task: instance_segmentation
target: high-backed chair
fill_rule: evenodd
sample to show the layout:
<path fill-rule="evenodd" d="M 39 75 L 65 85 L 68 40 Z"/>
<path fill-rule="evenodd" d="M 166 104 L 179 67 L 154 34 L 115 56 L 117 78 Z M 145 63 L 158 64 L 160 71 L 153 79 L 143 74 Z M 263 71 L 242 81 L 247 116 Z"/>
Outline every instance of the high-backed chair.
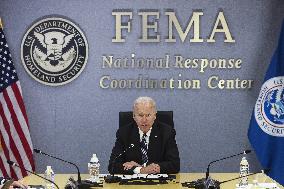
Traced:
<path fill-rule="evenodd" d="M 173 115 L 173 111 L 157 111 L 156 120 L 163 123 L 170 125 L 170 126 L 174 127 Z M 133 122 L 134 122 L 133 116 L 133 112 L 132 111 L 128 111 L 126 112 L 119 112 L 119 127 L 129 124 Z"/>

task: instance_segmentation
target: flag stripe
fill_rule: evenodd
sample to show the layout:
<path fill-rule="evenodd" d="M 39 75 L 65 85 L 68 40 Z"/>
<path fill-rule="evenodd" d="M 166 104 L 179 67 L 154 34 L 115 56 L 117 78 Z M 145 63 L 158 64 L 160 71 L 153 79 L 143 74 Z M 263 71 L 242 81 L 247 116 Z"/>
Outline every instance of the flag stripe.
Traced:
<path fill-rule="evenodd" d="M 22 142 L 27 142 L 28 144 L 23 143 L 23 148 L 24 148 L 26 153 L 22 153 L 24 154 L 27 154 L 27 157 L 31 166 L 25 168 L 29 168 L 33 167 L 32 150 L 32 143 L 30 139 L 30 137 L 23 137 L 24 136 L 30 136 L 29 131 L 28 125 L 26 124 L 23 113 L 22 113 L 18 107 L 19 107 L 19 104 L 17 102 L 16 97 L 13 90 L 9 87 L 6 89 L 10 98 L 11 102 L 14 106 L 15 107 L 14 109 L 19 111 L 15 111 L 16 115 L 16 118 L 21 126 L 19 130 L 22 136 L 24 139 L 24 141 L 22 138 Z M 17 87 L 17 85 L 16 84 L 12 84 L 13 87 L 13 85 Z M 25 157 L 24 159 L 26 159 Z M 20 137 L 21 139 L 21 136 Z"/>
<path fill-rule="evenodd" d="M 0 153 L 1 159 L 1 160 L 5 160 L 10 159 L 9 154 L 9 152 L 7 148 L 7 144 L 6 144 L 7 142 L 9 146 L 9 138 L 7 133 L 4 127 L 1 127 L 0 130 L 2 138 L 1 144 L 2 142 L 2 147 L 3 153 Z M 10 172 L 10 169 L 8 164 L 6 164 L 8 163 L 4 164 L 4 169 L 1 168 L 1 169 L 3 172 L 3 176 L 5 177 L 9 176 L 8 172 Z M 2 116 L 0 116 L 0 119 L 3 126 L 4 124 L 4 123 L 2 119 Z M 2 105 L 0 102 L 0 110 L 2 110 Z"/>
<path fill-rule="evenodd" d="M 7 178 L 8 174 L 6 170 L 8 170 L 9 166 L 8 168 L 7 163 L 4 164 L 2 160 L 4 158 L 1 157 L 0 160 L 0 172 L 2 176 L 6 176 Z M 3 145 L 4 141 L 3 136 L 2 138 L 1 136 L 1 142 Z M 5 155 L 3 154 L 5 153 L 0 153 L 0 157 L 1 156 Z M 0 132 L 2 137 L 2 132 L 0 130 Z"/>
<path fill-rule="evenodd" d="M 12 84 L 11 86 L 15 96 L 16 96 L 17 101 L 25 119 L 25 121 L 27 124 L 28 127 L 28 120 L 25 108 L 23 101 L 22 95 L 19 89 L 21 87 L 19 81 L 17 81 L 16 84 Z"/>
<path fill-rule="evenodd" d="M 10 89 L 10 87 L 9 86 L 6 90 L 7 90 L 7 94 L 4 90 L 3 94 L 8 107 L 11 114 L 12 119 L 15 126 L 15 128 L 20 138 L 19 139 L 19 143 L 22 143 L 23 146 L 22 147 L 26 152 L 27 153 L 32 153 L 32 152 L 29 146 L 31 146 L 31 141 L 29 141 L 23 136 L 27 136 L 28 135 L 27 130 L 28 129 L 26 124 L 23 119 L 23 116 L 20 111 L 14 111 L 19 109 L 15 100 L 13 93 Z M 21 141 L 20 139 L 21 137 Z M 25 154 L 24 152 L 23 154 Z M 21 123 L 23 124 L 20 124 Z"/>
<path fill-rule="evenodd" d="M 5 115 L 4 111 L 3 110 L 2 112 L 3 108 L 0 108 L 0 114 L 3 120 L 5 131 L 7 132 L 9 144 L 7 144 L 9 145 L 5 144 L 10 147 L 10 153 L 13 153 L 14 156 L 16 161 L 18 162 L 20 166 L 23 166 L 23 163 L 20 156 L 18 149 L 17 149 L 11 134 L 10 128 L 12 128 L 12 126 L 6 118 Z M 4 105 L 2 101 L 1 102 L 2 106 Z M 5 112 L 8 114 L 10 114 L 7 111 Z M 24 175 L 23 171 L 22 174 L 23 175 Z M 14 160 L 12 159 L 11 159 L 12 161 Z"/>
<path fill-rule="evenodd" d="M 17 83 L 18 88 L 21 98 L 23 95 L 22 95 L 22 89 L 21 88 L 20 82 L 17 81 L 16 83 Z M 23 105 L 23 107 L 26 107 Z M 23 98 L 22 99 L 23 99 Z M 24 104 L 24 103 L 23 103 Z"/>
<path fill-rule="evenodd" d="M 10 125 L 10 130 L 11 128 L 9 135 L 11 135 L 11 139 L 9 139 L 14 141 L 11 144 L 11 148 L 14 149 L 14 154 L 16 158 L 16 159 L 20 166 L 29 169 L 31 168 L 30 163 L 27 162 L 28 158 L 27 157 L 27 153 L 29 153 L 30 149 L 28 145 L 29 145 L 26 139 L 21 126 L 18 119 L 19 118 L 14 110 L 14 106 L 12 105 L 16 105 L 14 101 L 13 104 L 11 100 L 9 97 L 8 92 L 5 90 L 2 92 L 6 103 L 7 103 L 8 111 L 4 113 L 12 118 L 12 122 Z M 9 88 L 11 87 L 7 87 L 7 91 Z"/>
<path fill-rule="evenodd" d="M 6 171 L 5 170 L 5 168 L 1 157 L 0 160 L 0 174 L 3 175 L 8 175 Z M 2 170 L 5 171 L 3 174 Z"/>
<path fill-rule="evenodd" d="M 10 147 L 10 143 L 9 136 L 6 131 L 5 128 L 1 128 L 1 132 L 4 139 L 3 145 L 4 143 L 3 149 L 4 153 L 5 154 L 1 153 L 1 159 L 4 160 L 9 160 L 16 161 L 16 158 L 15 158 L 13 153 L 11 152 L 9 152 Z M 5 168 L 4 172 L 11 172 L 12 170 L 8 164 L 9 163 L 3 162 L 7 164 L 4 164 Z M 17 177 L 13 176 L 15 177 L 10 176 L 10 177 L 15 178 L 21 178 L 22 176 L 21 171 L 18 169 L 16 169 L 16 173 L 13 174 L 19 175 Z M 8 177 L 9 175 L 9 174 L 7 175 L 2 175 Z M 3 124 L 2 118 L 1 121 Z M 2 105 L 1 103 L 0 105 Z"/>

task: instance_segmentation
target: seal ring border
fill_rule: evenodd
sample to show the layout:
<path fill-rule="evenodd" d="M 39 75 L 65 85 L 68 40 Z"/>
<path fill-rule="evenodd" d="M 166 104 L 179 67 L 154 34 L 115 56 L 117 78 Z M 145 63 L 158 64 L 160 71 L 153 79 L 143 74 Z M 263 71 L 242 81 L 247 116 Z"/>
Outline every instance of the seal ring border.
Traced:
<path fill-rule="evenodd" d="M 263 84 L 260 91 L 262 92 L 264 90 L 264 94 L 262 98 L 260 98 L 260 95 L 258 96 L 257 101 L 261 100 L 259 101 L 262 102 L 258 104 L 260 104 L 260 107 L 257 107 L 257 102 L 254 109 L 254 115 L 255 119 L 258 124 L 258 125 L 261 129 L 263 131 L 267 134 L 272 136 L 283 137 L 284 137 L 284 133 L 282 134 L 278 134 L 272 133 L 272 132 L 268 130 L 263 128 L 263 123 L 266 123 L 269 127 L 281 129 L 281 130 L 284 129 L 274 125 L 275 124 L 271 124 L 271 121 L 268 121 L 266 120 L 267 116 L 263 116 L 266 114 L 263 111 L 263 101 L 267 95 L 266 95 L 268 91 L 272 88 L 279 86 L 280 85 L 274 84 L 274 86 L 269 87 L 269 83 L 276 80 L 277 79 L 284 78 L 283 76 L 277 76 L 279 77 L 275 77 L 271 78 L 263 83 Z M 259 120 L 255 118 L 257 117 L 257 112 L 260 112 L 263 120 Z M 263 88 L 265 87 L 269 88 L 265 90 Z"/>

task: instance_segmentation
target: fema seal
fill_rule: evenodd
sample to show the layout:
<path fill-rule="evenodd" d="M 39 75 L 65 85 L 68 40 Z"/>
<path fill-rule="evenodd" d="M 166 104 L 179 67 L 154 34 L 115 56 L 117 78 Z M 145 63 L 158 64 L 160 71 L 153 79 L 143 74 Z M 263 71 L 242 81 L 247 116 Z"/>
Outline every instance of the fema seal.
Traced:
<path fill-rule="evenodd" d="M 273 136 L 284 137 L 284 77 L 282 76 L 278 76 L 280 77 L 275 77 L 268 80 L 263 84 L 258 98 L 255 107 L 255 118 L 258 124 L 263 131 L 268 134 Z"/>
<path fill-rule="evenodd" d="M 63 85 L 70 82 L 79 76 L 83 70 L 87 62 L 88 56 L 88 46 L 87 41 L 83 33 L 78 26 L 69 20 L 58 17 L 48 17 L 37 22 L 28 29 L 22 41 L 21 48 L 21 58 L 24 66 L 29 75 L 39 82 L 48 85 L 54 86 Z"/>

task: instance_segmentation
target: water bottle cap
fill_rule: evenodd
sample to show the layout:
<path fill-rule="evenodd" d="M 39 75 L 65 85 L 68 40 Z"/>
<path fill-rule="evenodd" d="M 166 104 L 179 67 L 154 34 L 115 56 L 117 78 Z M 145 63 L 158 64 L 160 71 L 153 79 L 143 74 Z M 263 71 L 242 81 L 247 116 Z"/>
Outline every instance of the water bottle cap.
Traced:
<path fill-rule="evenodd" d="M 93 154 L 92 158 L 91 158 L 90 162 L 98 163 L 99 161 L 96 154 Z"/>
<path fill-rule="evenodd" d="M 53 170 L 52 170 L 51 166 L 47 166 L 46 173 L 50 174 L 54 174 Z"/>
<path fill-rule="evenodd" d="M 242 159 L 240 163 L 240 164 L 245 165 L 249 166 L 248 165 L 248 162 L 246 158 L 247 157 L 242 157 Z"/>

